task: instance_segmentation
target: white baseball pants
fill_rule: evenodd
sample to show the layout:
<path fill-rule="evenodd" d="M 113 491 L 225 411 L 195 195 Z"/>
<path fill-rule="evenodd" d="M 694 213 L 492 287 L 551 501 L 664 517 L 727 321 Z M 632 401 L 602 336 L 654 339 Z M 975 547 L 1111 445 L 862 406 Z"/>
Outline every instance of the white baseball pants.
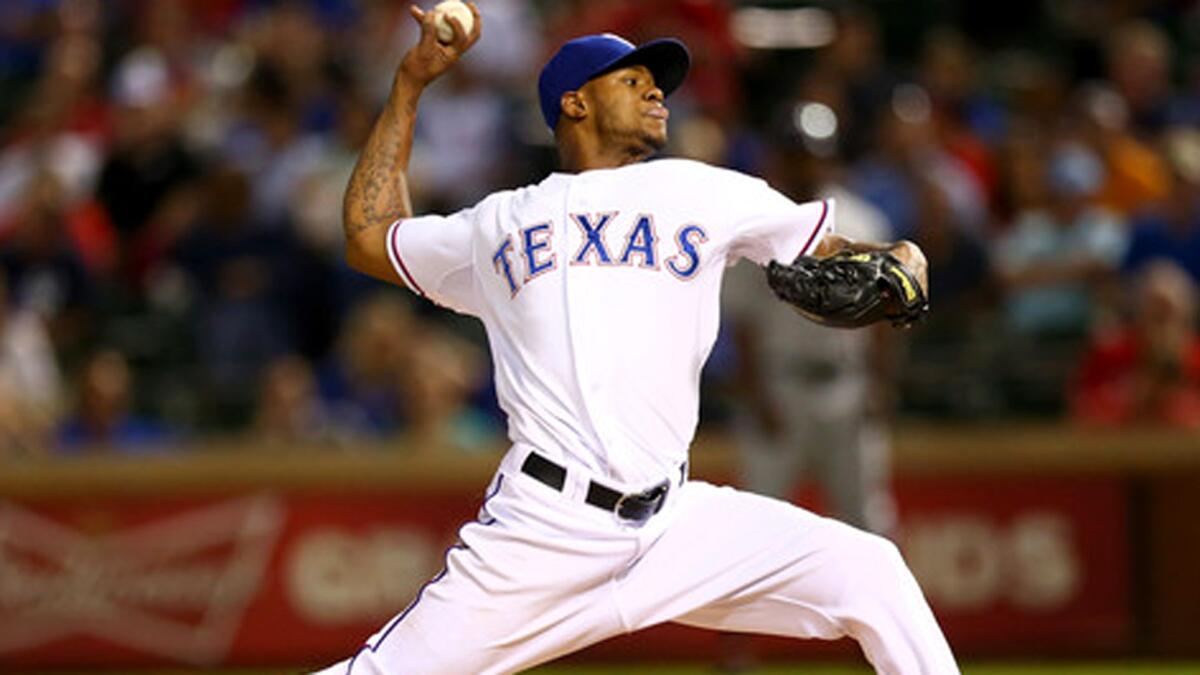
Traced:
<path fill-rule="evenodd" d="M 604 639 L 669 621 L 706 628 L 804 638 L 854 638 L 878 673 L 902 675 L 947 675 L 959 672 L 950 650 L 916 582 L 892 542 L 778 500 L 697 481 L 675 484 L 662 511 L 640 527 L 623 524 L 612 514 L 585 503 L 569 488 L 560 493 L 524 474 L 500 470 L 477 520 L 462 526 L 459 544 L 448 551 L 445 569 L 423 588 L 411 605 L 373 636 L 354 657 L 321 671 L 319 675 L 460 675 L 513 673 L 559 657 Z"/>

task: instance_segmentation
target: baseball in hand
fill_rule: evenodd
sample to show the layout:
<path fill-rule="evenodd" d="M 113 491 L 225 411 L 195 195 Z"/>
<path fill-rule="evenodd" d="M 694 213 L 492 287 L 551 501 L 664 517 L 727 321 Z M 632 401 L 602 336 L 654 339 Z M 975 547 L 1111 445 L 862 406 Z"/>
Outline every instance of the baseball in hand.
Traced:
<path fill-rule="evenodd" d="M 464 31 L 468 34 L 472 31 L 474 20 L 473 14 L 468 6 L 459 0 L 445 0 L 435 6 L 432 11 L 435 15 L 437 38 L 440 43 L 447 44 L 452 43 L 454 36 L 454 30 L 451 24 L 447 21 L 447 17 L 453 17 L 458 20 Z"/>

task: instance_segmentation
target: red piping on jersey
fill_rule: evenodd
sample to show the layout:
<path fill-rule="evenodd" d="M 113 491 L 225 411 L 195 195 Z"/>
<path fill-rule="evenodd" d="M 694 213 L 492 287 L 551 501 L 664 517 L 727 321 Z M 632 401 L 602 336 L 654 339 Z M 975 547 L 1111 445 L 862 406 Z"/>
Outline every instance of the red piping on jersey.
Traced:
<path fill-rule="evenodd" d="M 403 219 L 396 222 L 391 231 L 391 235 L 389 241 L 393 254 L 397 261 L 405 281 L 422 296 L 426 296 L 425 292 L 421 288 L 416 282 L 411 273 L 406 266 L 400 254 L 399 248 L 396 242 L 396 235 Z"/>
<path fill-rule="evenodd" d="M 808 251 L 810 246 L 818 233 L 821 231 L 823 224 L 828 212 L 828 203 L 825 199 L 821 200 L 823 210 L 819 220 L 813 232 L 801 250 L 800 255 L 804 254 Z M 397 257 L 399 259 L 398 254 Z"/>

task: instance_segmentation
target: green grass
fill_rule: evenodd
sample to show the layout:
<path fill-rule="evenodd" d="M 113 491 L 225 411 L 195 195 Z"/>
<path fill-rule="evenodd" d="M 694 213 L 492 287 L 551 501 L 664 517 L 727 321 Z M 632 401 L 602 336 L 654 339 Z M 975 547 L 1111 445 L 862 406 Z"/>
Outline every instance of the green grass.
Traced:
<path fill-rule="evenodd" d="M 1044 664 L 985 664 L 962 667 L 962 674 L 967 675 L 1196 675 L 1200 674 L 1200 663 L 1057 663 L 1048 665 Z"/>

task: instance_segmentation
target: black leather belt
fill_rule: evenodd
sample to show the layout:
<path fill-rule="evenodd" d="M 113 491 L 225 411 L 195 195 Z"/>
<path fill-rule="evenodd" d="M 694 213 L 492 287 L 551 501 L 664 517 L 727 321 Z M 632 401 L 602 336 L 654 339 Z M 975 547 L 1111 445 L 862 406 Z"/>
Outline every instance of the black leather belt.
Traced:
<path fill-rule="evenodd" d="M 643 522 L 661 510 L 670 487 L 670 481 L 665 481 L 642 492 L 632 493 L 623 493 L 593 481 L 589 481 L 585 502 L 606 511 L 615 513 L 622 519 L 637 522 Z M 562 491 L 566 480 L 566 468 L 550 460 L 535 452 L 531 452 L 524 461 L 521 467 L 521 471 L 557 491 Z"/>

